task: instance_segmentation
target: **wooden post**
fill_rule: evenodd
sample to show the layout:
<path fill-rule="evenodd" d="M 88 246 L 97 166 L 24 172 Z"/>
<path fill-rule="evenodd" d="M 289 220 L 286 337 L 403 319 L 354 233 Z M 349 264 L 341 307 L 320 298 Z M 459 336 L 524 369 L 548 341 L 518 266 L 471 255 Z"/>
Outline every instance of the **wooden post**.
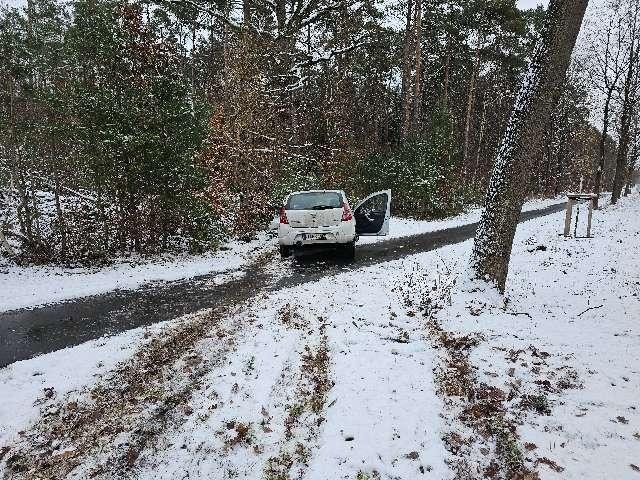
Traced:
<path fill-rule="evenodd" d="M 566 213 L 565 217 L 564 236 L 566 237 L 570 236 L 570 227 L 571 223 L 572 209 L 574 201 L 572 198 L 568 198 L 567 201 Z"/>
<path fill-rule="evenodd" d="M 570 236 L 570 230 L 572 213 L 573 207 L 576 202 L 588 202 L 588 221 L 586 238 L 591 238 L 591 232 L 592 216 L 594 208 L 597 206 L 597 194 L 568 193 L 567 196 L 567 206 L 565 220 L 564 236 L 566 237 Z M 577 223 L 574 232 L 574 236 L 578 237 L 577 230 Z"/>
<path fill-rule="evenodd" d="M 596 200 L 592 199 L 589 203 L 588 213 L 587 234 L 587 238 L 591 238 L 591 233 L 592 215 Z"/>

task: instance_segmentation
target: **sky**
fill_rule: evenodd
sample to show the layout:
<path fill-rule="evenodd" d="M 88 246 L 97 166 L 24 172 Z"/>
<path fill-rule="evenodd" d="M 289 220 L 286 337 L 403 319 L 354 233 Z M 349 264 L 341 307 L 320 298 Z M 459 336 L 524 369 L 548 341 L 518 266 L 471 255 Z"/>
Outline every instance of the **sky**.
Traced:
<path fill-rule="evenodd" d="M 534 8 L 538 5 L 542 5 L 546 7 L 548 4 L 548 0 L 517 0 L 517 4 L 518 8 L 523 9 L 529 9 Z"/>

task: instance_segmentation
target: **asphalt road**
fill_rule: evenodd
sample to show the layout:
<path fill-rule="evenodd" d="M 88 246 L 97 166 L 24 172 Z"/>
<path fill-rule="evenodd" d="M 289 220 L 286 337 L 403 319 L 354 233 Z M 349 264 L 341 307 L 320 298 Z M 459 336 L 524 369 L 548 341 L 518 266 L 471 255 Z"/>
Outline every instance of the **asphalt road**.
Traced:
<path fill-rule="evenodd" d="M 31 309 L 23 309 L 0 313 L 0 368 L 15 362 L 109 335 L 171 319 L 206 308 L 212 307 L 240 291 L 257 293 L 264 290 L 276 290 L 317 280 L 322 277 L 387 261 L 461 242 L 473 237 L 477 223 L 370 244 L 358 246 L 355 260 L 350 263 L 325 252 L 296 256 L 287 266 L 287 275 L 280 278 L 269 277 L 258 265 L 250 266 L 243 277 L 218 285 L 213 281 L 217 274 L 206 275 L 179 281 L 153 283 L 136 290 L 111 292 Z M 564 210 L 564 203 L 521 214 L 521 222 Z"/>

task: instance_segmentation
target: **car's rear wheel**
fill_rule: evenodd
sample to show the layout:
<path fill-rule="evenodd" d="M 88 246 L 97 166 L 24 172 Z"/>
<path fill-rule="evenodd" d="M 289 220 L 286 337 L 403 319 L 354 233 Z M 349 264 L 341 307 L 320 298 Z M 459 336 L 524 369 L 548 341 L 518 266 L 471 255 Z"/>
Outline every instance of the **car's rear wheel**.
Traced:
<path fill-rule="evenodd" d="M 355 257 L 355 242 L 350 242 L 341 246 L 341 252 L 343 257 L 349 260 L 353 260 Z"/>
<path fill-rule="evenodd" d="M 291 247 L 284 245 L 280 245 L 279 248 L 281 258 L 286 258 L 291 256 Z"/>

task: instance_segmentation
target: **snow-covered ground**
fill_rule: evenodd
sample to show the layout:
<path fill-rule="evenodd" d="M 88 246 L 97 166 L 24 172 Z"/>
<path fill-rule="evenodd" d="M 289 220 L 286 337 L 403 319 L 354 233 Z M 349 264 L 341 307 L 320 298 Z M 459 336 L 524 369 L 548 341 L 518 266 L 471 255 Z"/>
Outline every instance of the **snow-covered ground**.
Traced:
<path fill-rule="evenodd" d="M 461 268 L 458 288 L 453 289 L 452 304 L 437 315 L 444 330 L 463 336 L 481 335 L 484 340 L 470 353 L 469 362 L 476 371 L 477 383 L 495 387 L 506 395 L 507 418 L 513 418 L 526 467 L 538 471 L 542 479 L 640 479 L 640 274 L 640 198 L 637 194 L 613 206 L 609 205 L 594 214 L 593 239 L 576 239 L 559 236 L 562 214 L 529 222 L 518 228 L 512 254 L 506 294 L 508 301 L 477 282 L 467 282 Z M 452 422 L 452 430 L 473 439 L 473 432 Z M 480 465 L 487 465 L 487 455 L 479 454 L 474 460 Z M 533 413 L 530 399 L 544 412 Z"/>
<path fill-rule="evenodd" d="M 25 308 L 108 292 L 117 289 L 135 289 L 150 282 L 178 280 L 211 273 L 221 273 L 220 280 L 225 281 L 225 274 L 246 267 L 249 262 L 259 254 L 275 246 L 276 239 L 263 232 L 256 240 L 249 242 L 232 242 L 227 245 L 227 249 L 202 255 L 176 255 L 151 258 L 132 257 L 118 261 L 108 267 L 91 269 L 83 268 L 0 266 L 0 312 L 15 309 Z M 385 237 L 364 237 L 359 240 L 362 244 L 383 241 L 387 239 L 424 233 L 476 222 L 480 217 L 481 209 L 475 208 L 469 212 L 443 220 L 423 221 L 392 217 L 390 223 L 390 235 Z M 562 202 L 563 198 L 531 200 L 525 204 L 524 210 L 533 210 Z"/>
<path fill-rule="evenodd" d="M 149 390 L 179 400 L 162 430 L 146 439 L 142 450 L 127 453 L 126 462 L 138 478 L 238 478 L 376 479 L 453 478 L 451 444 L 442 440 L 453 432 L 468 442 L 474 434 L 456 415 L 469 404 L 450 403 L 440 392 L 437 373 L 446 354 L 438 345 L 417 305 L 407 303 L 408 294 L 423 300 L 433 289 L 420 287 L 460 276 L 452 295 L 452 304 L 436 315 L 444 331 L 457 335 L 480 334 L 478 344 L 466 350 L 475 381 L 497 397 L 504 391 L 505 419 L 515 418 L 516 441 L 523 453 L 523 463 L 546 479 L 636 478 L 640 460 L 640 326 L 640 198 L 636 195 L 595 213 L 592 239 L 562 238 L 563 212 L 520 224 L 514 245 L 507 291 L 508 302 L 482 284 L 462 282 L 472 242 L 458 244 L 263 295 L 238 309 L 227 320 L 209 323 L 218 329 L 195 337 L 193 346 L 165 361 L 162 388 L 150 381 Z M 107 469 L 118 466 L 125 445 L 135 445 L 136 431 L 155 431 L 146 412 L 158 408 L 157 393 L 132 397 L 133 408 L 127 399 L 128 386 L 102 372 L 115 362 L 126 358 L 137 343 L 144 350 L 150 341 L 139 331 L 108 338 L 83 370 L 71 370 L 74 358 L 80 363 L 96 345 L 87 344 L 14 364 L 0 371 L 0 398 L 11 398 L 11 404 L 0 403 L 0 419 L 9 418 L 14 408 L 21 413 L 5 429 L 0 445 L 10 447 L 0 471 L 17 451 L 29 452 L 31 440 L 47 441 L 48 431 L 31 433 L 38 414 L 65 407 L 69 401 L 100 409 L 86 430 L 101 440 L 93 447 L 74 450 L 74 440 L 55 441 L 50 459 L 67 458 L 80 465 L 68 478 L 83 478 L 90 472 L 108 472 L 96 478 L 115 478 Z M 468 452 L 467 465 L 485 467 L 495 453 L 495 447 L 483 437 Z M 124 407 L 104 404 L 90 394 L 92 386 L 101 382 L 122 392 Z M 100 415 L 124 415 L 125 430 L 113 437 Z M 171 397 L 171 391 L 195 377 L 187 396 Z M 540 398 L 540 415 L 521 403 L 525 398 Z M 206 320 L 207 311 L 179 320 L 178 325 Z M 43 388 L 53 386 L 58 394 L 49 400 Z M 101 371 L 95 366 L 104 356 L 109 359 Z M 27 432 L 15 446 L 19 429 Z"/>
<path fill-rule="evenodd" d="M 73 399 L 85 385 L 92 384 L 103 375 L 110 371 L 120 362 L 128 358 L 152 336 L 168 326 L 172 322 L 163 322 L 149 327 L 143 327 L 131 330 L 119 335 L 93 340 L 72 348 L 68 348 L 37 357 L 27 361 L 14 363 L 0 370 L 0 448 L 6 445 L 41 414 L 45 414 L 52 401 L 62 398 Z"/>

